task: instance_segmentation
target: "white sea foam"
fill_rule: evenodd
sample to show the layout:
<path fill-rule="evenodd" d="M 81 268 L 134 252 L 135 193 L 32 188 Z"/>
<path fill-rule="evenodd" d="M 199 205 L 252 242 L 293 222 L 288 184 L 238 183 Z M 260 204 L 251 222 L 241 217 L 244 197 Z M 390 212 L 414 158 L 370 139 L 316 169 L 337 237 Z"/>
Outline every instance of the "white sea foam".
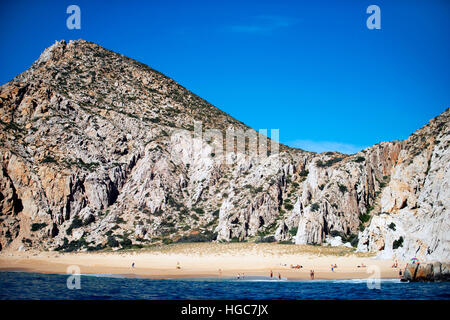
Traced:
<path fill-rule="evenodd" d="M 365 283 L 368 281 L 374 280 L 372 278 L 368 279 L 362 278 L 364 279 L 349 279 L 331 280 L 321 280 L 324 281 L 329 281 L 335 283 Z M 379 279 L 380 282 L 389 283 L 401 283 L 400 279 Z"/>
<path fill-rule="evenodd" d="M 125 276 L 120 274 L 101 273 L 96 273 L 98 274 L 79 274 L 82 276 L 96 277 L 109 278 L 129 278 Z"/>

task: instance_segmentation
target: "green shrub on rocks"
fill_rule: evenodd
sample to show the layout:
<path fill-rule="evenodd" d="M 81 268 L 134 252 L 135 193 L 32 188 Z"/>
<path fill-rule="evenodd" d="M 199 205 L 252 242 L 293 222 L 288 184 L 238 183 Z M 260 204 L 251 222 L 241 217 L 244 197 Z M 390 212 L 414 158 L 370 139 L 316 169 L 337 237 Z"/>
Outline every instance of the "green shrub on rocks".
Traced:
<path fill-rule="evenodd" d="M 338 184 L 339 190 L 340 192 L 344 194 L 344 193 L 348 191 L 347 187 L 344 185 Z"/>
<path fill-rule="evenodd" d="M 352 233 L 350 235 L 346 235 L 345 233 L 340 232 L 336 230 L 332 230 L 329 234 L 333 237 L 337 237 L 337 236 L 341 237 L 342 242 L 345 243 L 349 242 L 353 247 L 357 247 L 359 240 L 358 236 L 356 234 Z"/>
<path fill-rule="evenodd" d="M 291 236 L 295 237 L 297 233 L 298 229 L 298 227 L 294 227 L 290 229 L 289 232 Z"/>
<path fill-rule="evenodd" d="M 191 234 L 184 236 L 183 236 L 177 240 L 177 242 L 182 243 L 201 242 L 209 242 L 213 241 L 217 239 L 217 233 L 210 231 L 204 231 L 204 232 L 196 234 Z"/>
<path fill-rule="evenodd" d="M 102 244 L 99 244 L 95 246 L 89 246 L 87 247 L 87 251 L 91 252 L 93 251 L 97 251 L 101 250 L 105 248 Z"/>
<path fill-rule="evenodd" d="M 108 236 L 107 241 L 107 243 L 109 247 L 114 248 L 119 247 L 119 243 L 115 238 L 114 236 Z"/>
<path fill-rule="evenodd" d="M 285 203 L 284 205 L 285 209 L 290 211 L 291 210 L 295 207 L 293 205 L 289 203 Z"/>
<path fill-rule="evenodd" d="M 72 230 L 75 229 L 79 228 L 83 226 L 83 224 L 82 220 L 77 217 L 75 217 L 72 221 L 70 226 L 69 227 L 66 231 L 67 234 L 70 235 L 72 234 Z"/>
<path fill-rule="evenodd" d="M 315 211 L 319 210 L 320 207 L 318 203 L 314 203 L 311 205 L 311 209 L 313 212 L 317 212 Z"/>
<path fill-rule="evenodd" d="M 55 249 L 57 251 L 69 252 L 78 251 L 78 250 L 84 248 L 82 247 L 87 247 L 87 243 L 84 237 L 83 237 L 78 240 L 74 240 L 69 243 L 68 239 L 66 238 L 63 239 L 63 244 Z"/>
<path fill-rule="evenodd" d="M 334 158 L 326 161 L 324 162 L 320 160 L 316 163 L 318 167 L 323 168 L 329 167 L 336 163 L 337 163 L 344 159 L 345 158 L 337 157 L 339 158 Z"/>
<path fill-rule="evenodd" d="M 332 230 L 331 232 L 330 230 L 330 236 L 334 237 L 341 236 L 341 232 L 340 232 L 336 230 Z"/>
<path fill-rule="evenodd" d="M 41 162 L 42 163 L 57 163 L 57 162 L 54 158 L 50 156 L 46 156 Z"/>
<path fill-rule="evenodd" d="M 122 242 L 121 240 L 120 245 L 124 248 L 133 246 L 132 245 L 132 241 L 127 237 L 123 237 Z"/>
<path fill-rule="evenodd" d="M 403 247 L 403 242 L 404 240 L 402 236 L 398 239 L 393 241 L 393 249 L 398 249 L 399 247 Z"/>
<path fill-rule="evenodd" d="M 358 236 L 355 237 L 350 241 L 351 245 L 355 248 L 358 246 L 359 240 Z"/>
<path fill-rule="evenodd" d="M 204 214 L 204 210 L 201 208 L 193 208 L 193 211 L 200 215 L 203 215 Z"/>
<path fill-rule="evenodd" d="M 299 176 L 304 177 L 308 176 L 309 172 L 308 170 L 302 170 L 301 172 L 300 170 Z"/>
<path fill-rule="evenodd" d="M 123 218 L 119 217 L 117 217 L 115 221 L 117 224 L 121 224 L 125 223 L 125 220 Z"/>
<path fill-rule="evenodd" d="M 276 242 L 276 238 L 275 240 L 274 236 L 267 236 L 265 237 L 260 237 L 255 241 L 258 243 L 269 243 Z"/>
<path fill-rule="evenodd" d="M 367 214 L 361 214 L 360 213 L 359 218 L 362 223 L 365 223 L 369 221 L 371 216 L 370 215 L 366 213 Z"/>
<path fill-rule="evenodd" d="M 33 223 L 31 226 L 31 231 L 35 232 L 36 231 L 40 230 L 48 225 L 45 223 Z"/>

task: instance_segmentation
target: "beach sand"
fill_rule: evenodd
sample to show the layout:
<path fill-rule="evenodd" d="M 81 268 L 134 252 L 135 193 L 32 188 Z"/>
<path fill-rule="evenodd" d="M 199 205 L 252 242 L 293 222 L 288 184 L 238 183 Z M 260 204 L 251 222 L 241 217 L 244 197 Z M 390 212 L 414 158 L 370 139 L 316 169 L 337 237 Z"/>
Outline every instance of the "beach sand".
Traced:
<path fill-rule="evenodd" d="M 358 253 L 354 253 L 352 249 L 341 247 L 332 247 L 280 244 L 230 243 L 193 243 L 158 246 L 137 250 L 123 250 L 117 251 L 65 253 L 51 252 L 35 252 L 31 251 L 19 252 L 0 252 L 0 271 L 17 271 L 66 274 L 68 266 L 77 266 L 82 274 L 116 274 L 131 277 L 136 277 L 160 279 L 178 278 L 221 277 L 235 277 L 239 274 L 246 276 L 269 276 L 271 269 L 275 278 L 279 272 L 283 279 L 293 280 L 310 279 L 310 270 L 315 270 L 315 279 L 362 279 L 376 276 L 371 268 L 378 272 L 380 278 L 398 278 L 399 268 L 392 268 L 393 261 L 376 259 L 373 255 Z M 290 265 L 302 265 L 302 269 L 292 269 Z M 399 260 L 399 267 L 404 268 L 405 262 Z M 331 271 L 331 264 L 336 264 L 337 268 Z M 362 263 L 368 267 L 358 268 Z"/>

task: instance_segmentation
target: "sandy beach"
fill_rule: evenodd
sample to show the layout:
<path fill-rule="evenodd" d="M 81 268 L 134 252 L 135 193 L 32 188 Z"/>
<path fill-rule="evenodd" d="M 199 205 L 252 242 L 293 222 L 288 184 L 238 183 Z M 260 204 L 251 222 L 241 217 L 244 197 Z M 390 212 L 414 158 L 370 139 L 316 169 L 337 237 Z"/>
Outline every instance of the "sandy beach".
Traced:
<path fill-rule="evenodd" d="M 1 252 L 0 257 L 0 271 L 18 271 L 48 273 L 66 273 L 69 266 L 78 266 L 81 274 L 116 274 L 131 277 L 138 277 L 159 279 L 167 278 L 230 277 L 245 276 L 269 276 L 272 271 L 275 278 L 280 274 L 283 279 L 294 280 L 310 280 L 310 270 L 314 270 L 316 279 L 363 279 L 373 276 L 373 268 L 378 272 L 381 278 L 398 278 L 399 268 L 392 268 L 393 261 L 376 259 L 373 255 L 358 253 L 354 253 L 352 249 L 341 247 L 336 248 L 316 246 L 272 244 L 238 243 L 193 243 L 151 247 L 139 250 L 99 252 L 64 253 L 52 252 Z M 302 265 L 301 269 L 293 269 L 290 265 Z M 399 260 L 399 267 L 404 268 L 405 262 Z M 331 268 L 332 264 L 337 266 L 332 272 Z M 359 267 L 363 264 L 367 267 Z"/>

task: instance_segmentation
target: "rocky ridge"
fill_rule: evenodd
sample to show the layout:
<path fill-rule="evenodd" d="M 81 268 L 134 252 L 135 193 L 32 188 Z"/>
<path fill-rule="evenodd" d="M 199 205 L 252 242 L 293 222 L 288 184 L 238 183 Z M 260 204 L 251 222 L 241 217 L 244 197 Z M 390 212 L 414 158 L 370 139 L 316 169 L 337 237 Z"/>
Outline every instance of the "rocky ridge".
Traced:
<path fill-rule="evenodd" d="M 169 78 L 145 65 L 86 41 L 79 40 L 69 42 L 61 41 L 48 48 L 28 70 L 0 87 L 0 164 L 0 248 L 6 251 L 31 248 L 70 251 L 126 248 L 181 241 L 285 241 L 300 244 L 320 244 L 337 237 L 363 251 L 377 251 L 382 256 L 410 257 L 416 255 L 432 259 L 449 260 L 448 220 L 449 222 L 448 109 L 405 141 L 382 142 L 353 155 L 330 152 L 318 154 L 277 144 L 193 94 Z M 224 138 L 231 131 L 248 146 L 252 139 L 244 140 L 251 134 L 268 143 L 263 157 L 246 150 L 242 151 Z M 232 151 L 223 154 L 219 151 L 228 143 Z M 198 123 L 203 128 L 198 135 Z"/>

